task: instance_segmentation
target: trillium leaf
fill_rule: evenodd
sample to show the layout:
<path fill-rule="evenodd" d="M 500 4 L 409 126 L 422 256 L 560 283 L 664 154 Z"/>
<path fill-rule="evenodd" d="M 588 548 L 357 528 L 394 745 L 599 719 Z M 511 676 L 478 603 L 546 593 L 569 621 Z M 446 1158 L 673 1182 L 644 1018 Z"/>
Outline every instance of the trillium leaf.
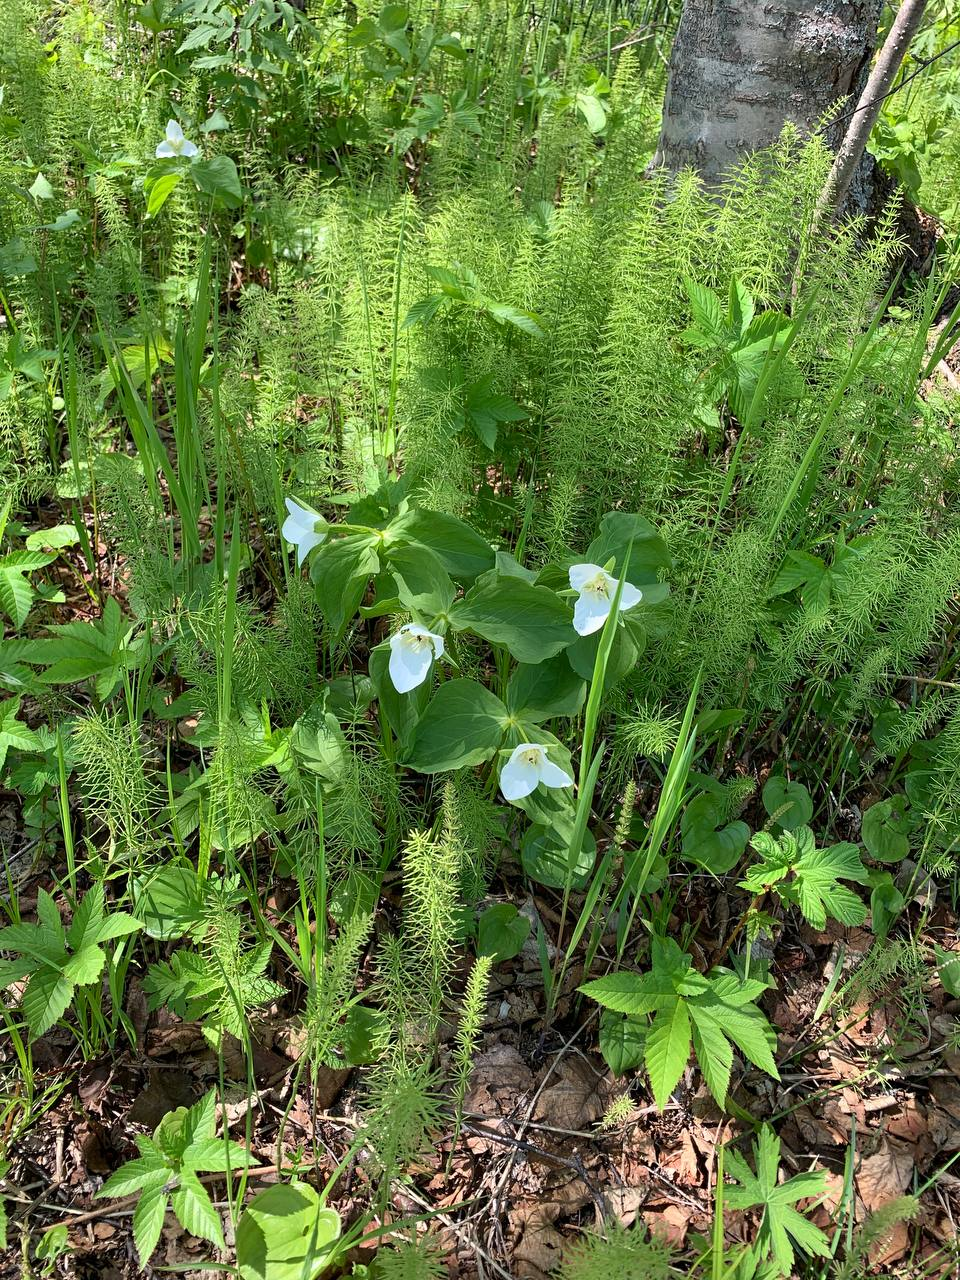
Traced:
<path fill-rule="evenodd" d="M 504 645 L 519 662 L 536 664 L 559 653 L 576 639 L 572 626 L 572 609 L 547 587 L 537 586 L 511 575 L 484 580 L 453 606 L 448 615 L 450 624 L 455 630 L 469 630 L 496 644 Z"/>
<path fill-rule="evenodd" d="M 896 796 L 872 805 L 864 811 L 861 835 L 867 851 L 873 858 L 883 862 L 899 862 L 910 853 L 909 831 L 912 825 L 906 815 L 907 801 L 905 796 Z"/>
<path fill-rule="evenodd" d="M 197 187 L 202 191 L 212 196 L 227 208 L 237 208 L 242 202 L 242 190 L 236 166 L 233 160 L 226 156 L 221 155 L 197 161 L 190 166 L 189 172 Z"/>
<path fill-rule="evenodd" d="M 731 822 L 721 827 L 722 818 L 718 802 L 712 795 L 702 794 L 694 798 L 687 806 L 681 820 L 682 849 L 684 857 L 694 860 L 718 876 L 729 872 L 741 858 L 746 848 L 750 833 L 748 826 L 740 821 Z"/>
<path fill-rule="evenodd" d="M 495 962 L 503 962 L 519 954 L 530 931 L 531 921 L 527 916 L 521 915 L 512 903 L 498 903 L 486 909 L 480 917 L 478 924 L 477 947 L 479 955 L 492 957 Z"/>
<path fill-rule="evenodd" d="M 391 523 L 387 532 L 387 555 L 393 542 L 398 540 L 426 546 L 437 555 L 449 573 L 456 581 L 466 584 L 472 583 L 477 576 L 494 566 L 494 551 L 488 542 L 468 525 L 451 515 L 414 508 L 404 513 Z"/>
<path fill-rule="evenodd" d="M 569 863 L 569 835 L 572 828 L 573 810 L 571 806 L 569 827 L 549 828 L 536 824 L 530 827 L 524 837 L 521 848 L 521 860 L 524 871 L 532 881 L 560 890 L 568 884 L 575 890 L 582 890 L 588 883 L 596 862 L 596 842 L 591 832 L 587 829 L 571 870 Z"/>
<path fill-rule="evenodd" d="M 433 682 L 426 680 L 414 689 L 406 693 L 400 693 L 395 687 L 389 674 L 390 646 L 386 641 L 371 651 L 369 662 L 369 674 L 375 690 L 380 709 L 397 739 L 402 754 L 408 751 L 418 724 L 430 700 Z"/>
<path fill-rule="evenodd" d="M 511 676 L 507 692 L 507 704 L 510 712 L 518 718 L 535 723 L 557 716 L 574 716 L 581 710 L 586 694 L 586 683 L 572 668 L 564 654 L 558 654 L 537 664 L 520 663 Z"/>
<path fill-rule="evenodd" d="M 325 1269 L 341 1232 L 340 1218 L 334 1210 L 323 1207 L 317 1194 L 308 1184 L 295 1181 L 269 1187 L 254 1198 L 241 1215 L 236 1232 L 237 1268 L 243 1280 L 313 1280 Z"/>
<path fill-rule="evenodd" d="M 317 598 L 334 638 L 338 639 L 356 613 L 371 578 L 379 572 L 380 564 L 376 549 L 379 541 L 375 535 L 355 534 L 323 543 L 313 558 L 310 569 L 311 577 L 317 587 Z"/>
<path fill-rule="evenodd" d="M 762 802 L 768 814 L 772 817 L 777 814 L 776 823 L 786 831 L 793 831 L 809 822 L 813 814 L 813 802 L 806 787 L 799 782 L 789 781 L 782 775 L 776 774 L 768 779 L 762 791 Z"/>
<path fill-rule="evenodd" d="M 418 724 L 407 764 L 418 772 L 434 773 L 478 764 L 494 755 L 503 737 L 507 722 L 507 711 L 500 699 L 474 680 L 461 679 L 447 682 L 441 685 Z"/>

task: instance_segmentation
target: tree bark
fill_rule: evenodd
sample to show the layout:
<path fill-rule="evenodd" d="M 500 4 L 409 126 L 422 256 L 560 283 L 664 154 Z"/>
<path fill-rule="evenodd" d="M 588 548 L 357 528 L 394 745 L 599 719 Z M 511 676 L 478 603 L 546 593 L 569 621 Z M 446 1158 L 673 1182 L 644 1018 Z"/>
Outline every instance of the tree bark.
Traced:
<path fill-rule="evenodd" d="M 774 144 L 787 121 L 812 132 L 839 97 L 857 100 L 866 81 L 876 40 L 882 0 L 686 0 L 671 57 L 660 140 L 654 163 L 675 174 L 686 167 L 698 170 L 708 186 L 714 185 L 745 153 Z M 840 139 L 828 131 L 827 141 L 835 147 Z"/>

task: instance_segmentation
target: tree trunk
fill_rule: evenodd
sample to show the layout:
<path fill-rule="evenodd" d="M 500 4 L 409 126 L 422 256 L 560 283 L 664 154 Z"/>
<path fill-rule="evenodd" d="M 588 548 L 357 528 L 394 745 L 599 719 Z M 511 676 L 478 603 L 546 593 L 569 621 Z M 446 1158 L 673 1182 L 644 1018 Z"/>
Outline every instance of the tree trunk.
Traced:
<path fill-rule="evenodd" d="M 849 97 L 855 104 L 867 79 L 876 39 L 882 0 L 686 0 L 671 57 L 660 140 L 654 164 L 675 173 L 687 167 L 698 170 L 709 187 L 747 152 L 773 145 L 788 120 L 809 133 L 838 98 Z M 841 123 L 827 140 L 836 147 L 846 127 Z"/>

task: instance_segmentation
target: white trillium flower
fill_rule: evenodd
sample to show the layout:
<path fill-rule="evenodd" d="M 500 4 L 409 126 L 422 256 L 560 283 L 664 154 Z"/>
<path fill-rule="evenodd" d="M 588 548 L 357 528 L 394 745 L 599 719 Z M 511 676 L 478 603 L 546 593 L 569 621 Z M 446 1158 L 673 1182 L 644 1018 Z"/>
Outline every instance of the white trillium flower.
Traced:
<path fill-rule="evenodd" d="M 570 586 L 580 594 L 575 606 L 573 625 L 579 635 L 586 636 L 594 633 L 602 628 L 610 612 L 619 580 L 596 564 L 585 563 L 571 566 L 569 570 Z M 620 612 L 630 609 L 642 600 L 642 592 L 628 581 L 624 581 L 619 606 Z"/>
<path fill-rule="evenodd" d="M 197 146 L 186 138 L 180 125 L 176 120 L 170 119 L 167 124 L 165 134 L 165 140 L 158 145 L 155 152 L 156 158 L 194 157 L 199 153 Z"/>
<path fill-rule="evenodd" d="M 323 542 L 326 536 L 326 522 L 314 512 L 304 507 L 291 498 L 286 498 L 285 504 L 289 514 L 281 529 L 282 536 L 297 547 L 297 558 L 298 568 L 302 566 L 304 559 L 312 549 Z"/>
<path fill-rule="evenodd" d="M 539 744 L 523 743 L 516 747 L 501 771 L 499 782 L 501 792 L 508 801 L 515 801 L 532 793 L 540 783 L 551 788 L 573 786 L 573 779 L 547 758 L 546 748 Z"/>
<path fill-rule="evenodd" d="M 407 693 L 421 685 L 428 675 L 434 660 L 440 658 L 444 652 L 444 642 L 443 637 L 411 622 L 401 627 L 399 631 L 390 637 L 390 655 L 388 669 L 394 687 L 400 693 Z"/>

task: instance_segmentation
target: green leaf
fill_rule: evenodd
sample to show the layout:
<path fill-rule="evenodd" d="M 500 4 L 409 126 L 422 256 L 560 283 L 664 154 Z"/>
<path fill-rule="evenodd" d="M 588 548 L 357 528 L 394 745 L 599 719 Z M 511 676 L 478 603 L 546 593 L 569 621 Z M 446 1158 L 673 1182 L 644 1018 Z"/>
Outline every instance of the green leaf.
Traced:
<path fill-rule="evenodd" d="M 70 1004 L 74 989 L 73 983 L 56 968 L 42 968 L 33 973 L 23 994 L 21 1006 L 32 1036 L 37 1038 L 45 1034 L 64 1013 Z"/>
<path fill-rule="evenodd" d="M 604 565 L 612 558 L 615 563 L 614 574 L 618 576 L 617 566 L 622 566 L 629 546 L 631 551 L 626 580 L 644 589 L 644 601 L 654 603 L 666 596 L 667 589 L 662 579 L 673 567 L 672 559 L 663 539 L 652 524 L 639 514 L 622 511 L 611 511 L 602 516 L 598 535 L 590 544 L 584 558 L 586 562 Z M 655 592 L 648 589 L 654 586 L 658 587 Z"/>
<path fill-rule="evenodd" d="M 690 1022 L 685 1002 L 675 997 L 675 1003 L 657 1013 L 654 1022 L 647 1035 L 644 1058 L 652 1092 L 658 1107 L 662 1110 L 668 1103 L 670 1096 L 680 1079 L 689 1059 L 691 1038 Z"/>
<path fill-rule="evenodd" d="M 149 218 L 155 217 L 173 191 L 182 179 L 183 173 L 176 171 L 164 173 L 151 181 L 145 182 L 145 190 L 147 197 L 146 213 Z"/>
<path fill-rule="evenodd" d="M 493 575 L 478 583 L 449 610 L 449 624 L 456 630 L 470 630 L 492 643 L 505 646 L 518 661 L 536 664 L 559 653 L 577 638 L 572 625 L 573 614 L 571 608 L 548 588 L 531 584 L 518 577 Z"/>
<path fill-rule="evenodd" d="M 42 742 L 36 733 L 17 719 L 20 708 L 20 698 L 14 698 L 0 702 L 0 770 L 4 764 L 9 749 L 37 753 L 43 750 Z"/>
<path fill-rule="evenodd" d="M 272 1186 L 256 1195 L 240 1216 L 236 1232 L 236 1253 L 237 1267 L 242 1280 L 314 1280 L 328 1265 L 341 1233 L 340 1218 L 334 1210 L 323 1207 L 317 1194 L 308 1184 L 293 1181 Z"/>
<path fill-rule="evenodd" d="M 692 1000 L 687 1007 L 692 1021 L 692 1039 L 697 1061 L 711 1094 L 721 1107 L 725 1106 L 733 1059 L 732 1049 L 724 1033 L 722 1025 L 711 1010 L 698 1005 Z"/>
<path fill-rule="evenodd" d="M 55 195 L 54 189 L 45 177 L 40 171 L 29 189 L 29 193 L 36 201 L 52 199 Z"/>
<path fill-rule="evenodd" d="M 35 589 L 21 571 L 0 566 L 0 607 L 7 615 L 18 630 L 22 627 L 29 613 L 32 602 L 36 594 Z"/>
<path fill-rule="evenodd" d="M 401 754 L 409 751 L 418 724 L 430 700 L 432 685 L 431 680 L 426 680 L 416 688 L 406 693 L 397 692 L 388 671 L 390 654 L 389 642 L 385 642 L 372 650 L 369 660 L 369 673 L 376 692 L 380 710 L 397 738 Z"/>
<path fill-rule="evenodd" d="M 586 694 L 586 683 L 571 667 L 563 653 L 536 664 L 520 663 L 513 672 L 507 688 L 507 705 L 511 715 L 528 722 L 537 723 L 559 716 L 575 716 L 582 708 Z"/>
<path fill-rule="evenodd" d="M 571 869 L 569 862 L 569 846 L 575 812 L 571 801 L 566 799 L 566 821 L 546 827 L 537 823 L 530 827 L 524 837 L 521 847 L 521 860 L 524 871 L 531 880 L 548 887 L 562 889 L 569 883 L 574 890 L 582 890 L 588 884 L 596 862 L 596 841 L 590 830 L 586 830 Z M 532 807 L 528 798 L 517 803 L 529 813 Z M 557 791 L 547 791 L 547 797 L 556 797 Z M 544 800 L 536 807 L 543 810 Z"/>
<path fill-rule="evenodd" d="M 28 550 L 39 550 L 45 548 L 61 549 L 75 545 L 79 540 L 79 535 L 74 524 L 61 524 L 49 528 L 37 530 L 27 536 L 25 543 Z"/>
<path fill-rule="evenodd" d="M 500 903 L 488 907 L 478 919 L 477 950 L 479 956 L 489 956 L 498 963 L 514 958 L 522 949 L 530 930 L 531 922 L 527 916 L 521 915 L 512 903 Z"/>
<path fill-rule="evenodd" d="M 936 952 L 939 976 L 941 984 L 946 992 L 954 998 L 960 998 L 960 954 L 947 951 L 937 947 Z"/>
<path fill-rule="evenodd" d="M 356 534 L 328 541 L 319 548 L 311 563 L 311 578 L 316 585 L 318 601 L 335 640 L 340 638 L 350 620 L 356 613 L 371 578 L 380 571 L 380 563 L 377 551 L 379 540 L 375 535 Z"/>
<path fill-rule="evenodd" d="M 81 986 L 94 982 L 99 976 L 103 969 L 106 959 L 104 951 L 97 945 L 88 945 L 83 947 L 70 957 L 62 970 L 63 977 L 74 985 Z"/>
<path fill-rule="evenodd" d="M 468 525 L 451 515 L 415 508 L 397 517 L 390 525 L 386 533 L 387 555 L 391 554 L 391 546 L 395 541 L 422 544 L 435 553 L 454 580 L 464 584 L 472 583 L 476 577 L 494 566 L 494 552 L 489 543 Z"/>
<path fill-rule="evenodd" d="M 133 1230 L 134 1242 L 141 1266 L 145 1268 L 160 1239 L 169 1198 L 164 1183 L 145 1185 L 133 1215 Z"/>
<path fill-rule="evenodd" d="M 98 1198 L 111 1197 L 122 1197 L 146 1187 L 162 1187 L 171 1176 L 172 1168 L 157 1151 L 148 1151 L 148 1153 L 123 1165 L 111 1175 L 96 1194 Z"/>
<path fill-rule="evenodd" d="M 208 159 L 195 161 L 190 165 L 189 172 L 199 190 L 212 196 L 228 208 L 237 208 L 242 202 L 242 190 L 236 166 L 233 160 L 226 156 L 221 155 Z"/>
<path fill-rule="evenodd" d="M 607 119 L 606 111 L 603 103 L 597 96 L 591 93 L 581 91 L 576 94 L 575 103 L 576 109 L 583 118 L 592 134 L 596 135 L 602 132 L 606 125 Z"/>
<path fill-rule="evenodd" d="M 780 814 L 775 820 L 779 826 L 788 831 L 793 831 L 809 822 L 813 814 L 813 802 L 806 787 L 797 782 L 789 781 L 782 775 L 773 775 L 767 781 L 762 792 L 762 800 L 764 807 L 769 815 Z"/>
<path fill-rule="evenodd" d="M 144 930 L 149 937 L 160 940 L 169 940 L 179 938 L 196 926 L 202 918 L 203 896 L 198 876 L 193 867 L 187 864 L 174 863 L 163 867 L 147 877 L 138 877 L 133 879 L 133 898 L 138 916 L 143 922 Z"/>
<path fill-rule="evenodd" d="M 172 1193 L 172 1205 L 179 1222 L 191 1235 L 211 1241 L 220 1248 L 225 1247 L 220 1216 L 214 1208 L 208 1193 L 193 1171 L 182 1170 L 179 1185 Z"/>
<path fill-rule="evenodd" d="M 705 793 L 695 797 L 687 806 L 681 820 L 682 856 L 697 862 L 718 876 L 726 874 L 735 866 L 745 851 L 750 834 L 747 824 L 735 820 L 720 829 L 721 816 L 720 805 L 714 796 Z"/>
<path fill-rule="evenodd" d="M 899 795 L 876 803 L 864 810 L 861 835 L 868 853 L 880 862 L 899 862 L 910 853 L 909 831 L 912 825 L 906 814 L 908 801 L 905 796 Z"/>
<path fill-rule="evenodd" d="M 392 541 L 386 548 L 386 557 L 388 566 L 397 583 L 399 599 L 404 608 L 417 614 L 434 616 L 445 613 L 450 607 L 456 593 L 453 583 L 441 559 L 426 545 Z"/>
<path fill-rule="evenodd" d="M 635 1018 L 606 1009 L 601 1016 L 599 1032 L 599 1045 L 602 1056 L 614 1075 L 620 1076 L 640 1066 L 643 1059 L 648 1024 Z"/>
<path fill-rule="evenodd" d="M 442 684 L 418 724 L 407 765 L 421 773 L 435 773 L 477 764 L 490 758 L 500 745 L 507 723 L 507 710 L 497 697 L 475 681 L 460 679 Z"/>

